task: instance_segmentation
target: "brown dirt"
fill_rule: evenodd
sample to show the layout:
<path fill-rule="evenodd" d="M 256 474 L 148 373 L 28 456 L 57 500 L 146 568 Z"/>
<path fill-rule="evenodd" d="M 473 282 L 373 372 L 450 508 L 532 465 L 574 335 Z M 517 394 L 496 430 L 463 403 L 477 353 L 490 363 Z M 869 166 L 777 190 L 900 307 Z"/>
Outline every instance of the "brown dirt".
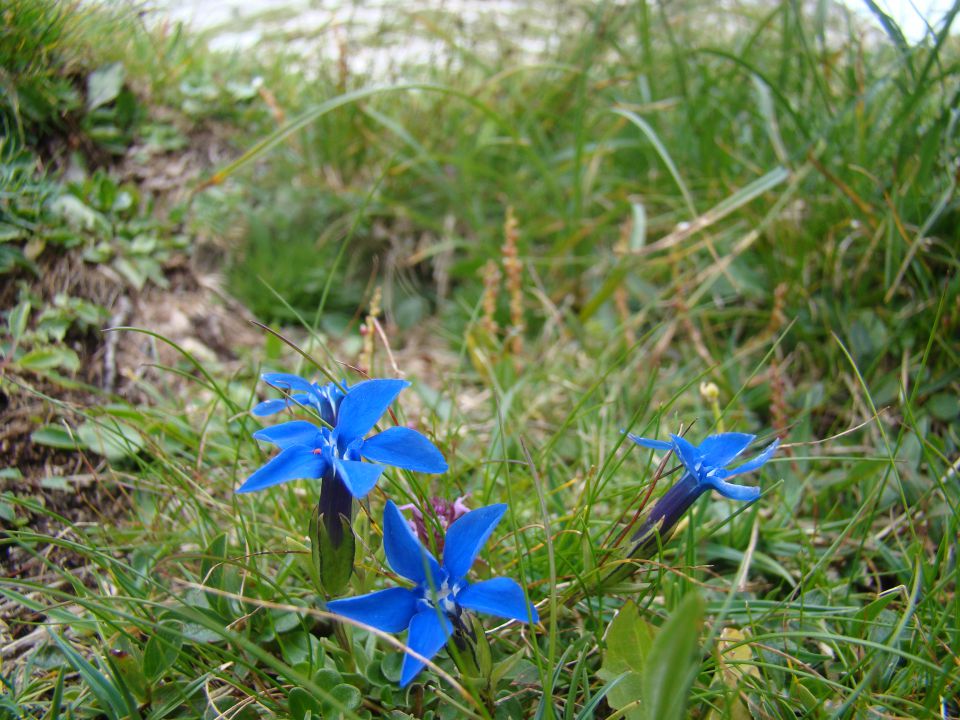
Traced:
<path fill-rule="evenodd" d="M 104 332 L 107 327 L 124 326 L 142 328 L 169 339 L 202 362 L 216 363 L 230 372 L 238 367 L 238 350 L 262 344 L 261 334 L 249 323 L 250 313 L 221 289 L 219 277 L 199 267 L 196 258 L 203 256 L 205 267 L 215 266 L 221 252 L 213 242 L 195 239 L 193 256 L 176 256 L 163 268 L 168 288 L 149 286 L 137 292 L 108 268 L 84 262 L 79 251 L 46 250 L 37 260 L 39 274 L 6 275 L 0 285 L 0 313 L 16 304 L 21 281 L 28 283 L 33 294 L 49 302 L 60 292 L 105 307 L 111 316 L 103 329 L 69 333 L 64 341 L 82 359 L 79 371 L 65 382 L 32 373 L 17 374 L 0 363 L 0 467 L 16 468 L 22 477 L 0 480 L 0 491 L 43 506 L 24 519 L 22 507 L 17 509 L 17 525 L 53 537 L 67 528 L 57 515 L 71 523 L 116 521 L 130 510 L 124 491 L 103 478 L 104 461 L 95 454 L 56 449 L 32 442 L 31 434 L 42 426 L 64 421 L 74 427 L 82 421 L 76 412 L 113 398 L 139 405 L 151 400 L 139 387 L 163 375 L 164 387 L 175 395 L 190 382 L 158 367 L 182 365 L 182 356 L 171 345 L 134 331 Z M 229 159 L 230 150 L 219 128 L 188 128 L 189 146 L 178 152 L 148 153 L 136 145 L 110 170 L 120 181 L 133 183 L 154 200 L 154 212 L 161 212 L 183 200 L 187 191 L 203 173 Z M 75 558 L 48 545 L 41 553 L 2 543 L 6 524 L 0 518 L 0 576 L 37 578 L 43 576 L 44 557 L 68 568 L 77 564 Z M 4 613 L 0 611 L 0 640 L 3 633 Z"/>

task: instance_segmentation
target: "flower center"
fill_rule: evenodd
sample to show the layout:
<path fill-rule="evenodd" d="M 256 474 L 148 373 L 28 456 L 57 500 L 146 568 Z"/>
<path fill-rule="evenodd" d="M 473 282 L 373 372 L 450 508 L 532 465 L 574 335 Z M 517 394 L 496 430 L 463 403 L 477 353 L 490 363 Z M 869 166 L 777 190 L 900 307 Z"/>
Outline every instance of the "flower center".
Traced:
<path fill-rule="evenodd" d="M 341 457 L 338 449 L 336 440 L 332 432 L 327 428 L 319 428 L 319 437 L 316 442 L 316 445 L 313 451 L 314 454 L 323 455 L 331 460 L 336 457 Z"/>
<path fill-rule="evenodd" d="M 456 597 L 462 589 L 462 583 L 456 583 L 451 587 L 446 577 L 437 589 L 431 589 L 428 585 L 423 588 L 423 596 L 419 601 L 422 609 L 439 609 L 448 615 L 455 616 L 459 613 Z"/>

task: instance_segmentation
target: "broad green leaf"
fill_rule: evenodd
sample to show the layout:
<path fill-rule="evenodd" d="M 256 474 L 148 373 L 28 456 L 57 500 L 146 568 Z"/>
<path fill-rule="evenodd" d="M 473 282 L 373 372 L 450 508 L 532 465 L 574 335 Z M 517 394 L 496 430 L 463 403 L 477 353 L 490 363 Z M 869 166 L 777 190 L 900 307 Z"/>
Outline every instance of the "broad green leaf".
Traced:
<path fill-rule="evenodd" d="M 609 625 L 604 636 L 606 647 L 602 666 L 597 675 L 609 684 L 616 683 L 608 692 L 607 699 L 610 705 L 619 710 L 642 699 L 642 674 L 654 637 L 654 628 L 641 617 L 637 605 L 632 601 L 628 601 L 618 612 Z M 641 707 L 635 707 L 627 711 L 627 718 L 643 718 Z"/>
<path fill-rule="evenodd" d="M 698 594 L 690 592 L 683 599 L 658 632 L 647 655 L 642 675 L 644 715 L 649 720 L 680 720 L 686 716 L 687 696 L 700 661 L 697 656 L 698 638 L 704 611 L 704 603 Z"/>
<path fill-rule="evenodd" d="M 134 429 L 128 425 L 109 419 L 99 422 L 87 421 L 77 429 L 77 436 L 80 442 L 88 449 L 112 461 L 116 461 L 136 455 L 144 446 L 144 441 L 141 435 Z"/>

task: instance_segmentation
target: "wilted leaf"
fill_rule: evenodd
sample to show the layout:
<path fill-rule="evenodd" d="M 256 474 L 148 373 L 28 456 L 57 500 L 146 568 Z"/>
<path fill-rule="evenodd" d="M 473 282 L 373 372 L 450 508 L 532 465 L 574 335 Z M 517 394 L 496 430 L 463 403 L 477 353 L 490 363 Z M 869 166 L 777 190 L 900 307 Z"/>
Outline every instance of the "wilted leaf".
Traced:
<path fill-rule="evenodd" d="M 748 675 L 756 678 L 760 676 L 757 666 L 748 663 L 752 660 L 753 654 L 749 644 L 744 643 L 747 638 L 744 632 L 736 628 L 726 627 L 722 630 L 718 643 L 719 661 L 725 683 L 735 688 L 741 678 Z"/>

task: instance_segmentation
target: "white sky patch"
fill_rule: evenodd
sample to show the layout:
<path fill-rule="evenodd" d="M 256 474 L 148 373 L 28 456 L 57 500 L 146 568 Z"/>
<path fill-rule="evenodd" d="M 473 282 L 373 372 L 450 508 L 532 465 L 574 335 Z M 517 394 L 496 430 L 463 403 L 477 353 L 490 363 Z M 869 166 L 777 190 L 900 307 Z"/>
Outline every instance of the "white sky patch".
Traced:
<path fill-rule="evenodd" d="M 942 21 L 954 4 L 953 0 L 875 0 L 876 4 L 897 23 L 907 40 L 912 43 L 920 42 L 929 31 L 928 23 L 936 33 L 940 31 Z M 881 25 L 864 1 L 860 0 L 845 0 L 845 4 L 859 15 L 878 27 Z M 956 35 L 960 30 L 960 18 L 954 23 L 951 33 Z"/>
<path fill-rule="evenodd" d="M 388 22 L 396 13 L 398 7 L 393 0 L 148 0 L 148 5 L 170 20 L 184 22 L 195 30 L 212 31 L 210 41 L 213 49 L 232 50 L 254 47 L 271 28 L 309 30 L 345 24 L 360 23 L 372 27 Z M 931 33 L 939 31 L 946 15 L 957 0 L 875 0 L 876 4 L 894 20 L 910 43 L 918 43 Z M 458 9 L 464 21 L 469 22 L 481 14 L 508 17 L 525 6 L 526 0 L 411 0 L 406 7 Z M 873 27 L 881 28 L 880 23 L 863 0 L 837 0 Z M 412 47 L 393 47 L 392 51 L 402 50 L 405 56 L 415 56 L 435 49 L 424 45 L 423 39 L 411 38 Z M 960 17 L 952 29 L 953 34 L 960 33 Z M 268 20 L 263 13 L 274 16 Z"/>

